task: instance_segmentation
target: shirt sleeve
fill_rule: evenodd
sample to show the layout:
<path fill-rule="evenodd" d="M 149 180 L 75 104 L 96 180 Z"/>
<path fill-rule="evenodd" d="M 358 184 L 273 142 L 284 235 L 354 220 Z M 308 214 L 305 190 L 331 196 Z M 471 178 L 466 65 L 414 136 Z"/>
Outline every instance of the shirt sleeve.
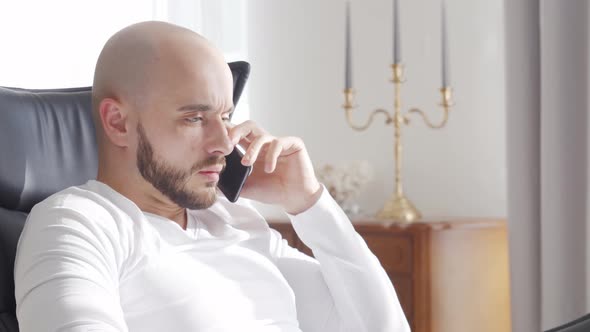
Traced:
<path fill-rule="evenodd" d="M 408 324 L 391 281 L 377 259 L 372 253 L 362 238 L 355 230 L 347 216 L 324 188 L 321 196 L 317 203 L 306 211 L 297 215 L 288 215 L 298 236 L 313 251 L 314 259 L 288 246 L 284 240 L 277 246 L 277 265 L 295 292 L 299 322 L 303 331 L 361 331 L 374 332 L 378 331 L 399 332 L 411 331 Z M 280 236 L 276 231 L 274 236 Z"/>
<path fill-rule="evenodd" d="M 21 332 L 44 331 L 128 331 L 118 297 L 118 267 L 116 249 L 114 244 L 117 240 L 115 235 L 104 230 L 104 226 L 90 220 L 70 209 L 43 206 L 41 202 L 29 215 L 19 242 L 15 266 L 15 295 L 17 307 L 17 315 Z"/>

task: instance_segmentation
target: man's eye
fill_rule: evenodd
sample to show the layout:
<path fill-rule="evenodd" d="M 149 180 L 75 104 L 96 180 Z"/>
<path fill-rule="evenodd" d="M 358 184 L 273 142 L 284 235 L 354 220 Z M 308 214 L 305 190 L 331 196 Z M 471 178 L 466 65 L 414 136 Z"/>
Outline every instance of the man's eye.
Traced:
<path fill-rule="evenodd" d="M 222 118 L 224 122 L 230 122 L 230 118 L 228 117 L 224 117 Z"/>
<path fill-rule="evenodd" d="M 203 120 L 203 117 L 199 116 L 197 117 L 193 117 L 184 119 L 188 122 L 193 123 L 199 122 Z"/>

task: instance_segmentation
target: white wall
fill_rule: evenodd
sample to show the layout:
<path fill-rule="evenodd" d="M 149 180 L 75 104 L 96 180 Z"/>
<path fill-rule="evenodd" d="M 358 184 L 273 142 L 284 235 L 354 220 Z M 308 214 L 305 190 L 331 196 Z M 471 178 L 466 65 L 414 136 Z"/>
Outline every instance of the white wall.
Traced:
<path fill-rule="evenodd" d="M 358 133 L 348 127 L 342 109 L 344 30 L 344 0 L 250 0 L 249 5 L 249 57 L 252 67 L 249 85 L 251 117 L 276 135 L 297 135 L 303 137 L 316 165 L 364 159 L 372 164 L 376 176 L 359 201 L 368 212 L 376 212 L 393 190 L 393 128 L 377 122 L 368 132 Z M 404 175 L 406 192 L 425 216 L 506 216 L 504 83 L 503 16 L 502 0 L 486 1 L 448 0 L 451 77 L 456 103 L 446 128 L 438 131 L 428 129 L 418 121 L 404 130 Z M 354 83 L 360 108 L 356 115 L 359 121 L 365 121 L 370 110 L 379 107 L 391 109 L 392 95 L 389 66 L 391 61 L 391 0 L 351 0 L 352 20 Z M 436 120 L 442 114 L 438 107 L 440 78 L 439 0 L 401 0 L 402 32 L 402 56 L 406 65 L 407 82 L 403 87 L 404 108 L 419 106 Z"/>

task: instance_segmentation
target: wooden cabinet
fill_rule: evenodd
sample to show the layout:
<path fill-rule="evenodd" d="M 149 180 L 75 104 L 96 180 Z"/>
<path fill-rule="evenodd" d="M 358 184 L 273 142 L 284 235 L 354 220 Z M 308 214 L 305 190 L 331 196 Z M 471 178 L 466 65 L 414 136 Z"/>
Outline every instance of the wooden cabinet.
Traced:
<path fill-rule="evenodd" d="M 393 283 L 405 313 L 414 332 L 497 332 L 510 331 L 510 309 L 507 234 L 505 221 L 488 219 L 468 220 L 457 220 L 443 219 L 432 221 L 422 221 L 407 225 L 395 224 L 369 219 L 352 220 L 356 230 L 365 240 L 372 251 L 379 259 Z M 271 222 L 271 226 L 280 232 L 291 245 L 306 253 L 311 254 L 310 250 L 301 242 L 288 222 Z"/>

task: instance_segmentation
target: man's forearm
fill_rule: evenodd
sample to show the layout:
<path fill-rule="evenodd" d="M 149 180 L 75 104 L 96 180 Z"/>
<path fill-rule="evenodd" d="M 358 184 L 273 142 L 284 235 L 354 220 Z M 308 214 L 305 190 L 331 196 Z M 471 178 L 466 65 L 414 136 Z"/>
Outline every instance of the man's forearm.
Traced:
<path fill-rule="evenodd" d="M 343 326 L 360 331 L 409 331 L 409 327 L 392 284 L 378 260 L 371 252 L 362 238 L 357 234 L 348 218 L 333 199 L 325 191 L 316 204 L 306 211 L 296 216 L 290 216 L 294 227 L 301 240 L 312 249 L 315 257 L 320 263 L 322 274 L 333 298 Z"/>

